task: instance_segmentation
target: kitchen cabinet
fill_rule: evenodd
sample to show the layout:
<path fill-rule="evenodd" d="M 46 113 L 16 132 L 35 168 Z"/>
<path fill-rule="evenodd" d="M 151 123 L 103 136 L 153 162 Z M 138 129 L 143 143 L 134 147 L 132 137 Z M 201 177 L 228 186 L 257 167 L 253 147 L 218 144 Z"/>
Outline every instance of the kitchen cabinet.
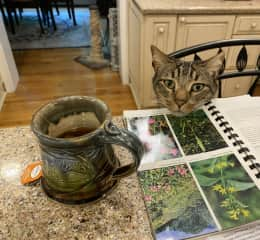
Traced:
<path fill-rule="evenodd" d="M 129 83 L 137 105 L 140 108 L 157 106 L 157 102 L 152 87 L 152 79 L 154 72 L 152 66 L 152 59 L 150 47 L 153 44 L 166 53 L 168 53 L 194 45 L 211 41 L 218 40 L 236 38 L 256 38 L 260 37 L 260 18 L 257 14 L 249 15 L 239 11 L 230 11 L 230 15 L 224 11 L 213 11 L 213 7 L 207 11 L 207 1 L 205 1 L 205 5 L 201 8 L 194 6 L 190 8 L 186 5 L 186 12 L 181 4 L 178 9 L 177 2 L 171 12 L 169 7 L 164 9 L 158 2 L 152 1 L 150 4 L 148 1 L 134 0 L 129 2 L 129 67 Z M 243 77 L 232 79 L 224 80 L 222 86 L 222 96 L 226 97 L 239 95 L 247 93 L 253 81 L 253 77 Z M 235 68 L 236 59 L 241 47 L 224 49 L 226 56 L 226 70 L 229 71 Z M 259 53 L 260 48 L 255 46 L 247 47 L 248 53 L 248 67 L 254 68 Z M 216 54 L 217 49 L 199 53 L 199 55 L 202 59 L 206 59 Z M 184 59 L 191 60 L 192 56 Z M 161 2 L 169 4 L 166 0 Z M 253 10 L 247 9 L 246 13 Z"/>

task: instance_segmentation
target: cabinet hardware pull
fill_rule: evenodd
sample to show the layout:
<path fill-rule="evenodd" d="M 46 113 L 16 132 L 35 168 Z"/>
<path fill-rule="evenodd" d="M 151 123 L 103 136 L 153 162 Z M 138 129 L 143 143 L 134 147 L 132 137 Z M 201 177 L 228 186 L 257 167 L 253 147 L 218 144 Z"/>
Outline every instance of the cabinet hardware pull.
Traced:
<path fill-rule="evenodd" d="M 240 84 L 236 84 L 235 87 L 235 89 L 239 89 L 240 88 Z"/>
<path fill-rule="evenodd" d="M 158 31 L 160 32 L 158 33 L 164 33 L 165 29 L 163 27 L 159 27 Z"/>
<path fill-rule="evenodd" d="M 253 29 L 256 28 L 257 24 L 255 22 L 251 24 L 251 28 Z"/>
<path fill-rule="evenodd" d="M 185 23 L 186 22 L 186 18 L 185 17 L 181 17 L 180 20 L 181 23 Z"/>

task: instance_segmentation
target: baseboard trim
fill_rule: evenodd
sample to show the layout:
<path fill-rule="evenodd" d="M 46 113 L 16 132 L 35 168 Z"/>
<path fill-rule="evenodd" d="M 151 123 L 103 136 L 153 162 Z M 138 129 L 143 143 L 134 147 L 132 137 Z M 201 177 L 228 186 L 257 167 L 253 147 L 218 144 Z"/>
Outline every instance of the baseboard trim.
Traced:
<path fill-rule="evenodd" d="M 0 92 L 0 110 L 1 112 L 2 106 L 3 106 L 6 95 L 6 92 L 2 92 L 1 94 Z"/>

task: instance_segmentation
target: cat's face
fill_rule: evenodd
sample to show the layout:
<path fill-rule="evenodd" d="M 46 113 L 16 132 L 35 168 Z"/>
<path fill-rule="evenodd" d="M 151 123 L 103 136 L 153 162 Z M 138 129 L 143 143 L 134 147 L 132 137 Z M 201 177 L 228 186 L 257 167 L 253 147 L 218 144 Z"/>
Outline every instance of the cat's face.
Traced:
<path fill-rule="evenodd" d="M 218 88 L 217 80 L 216 79 L 218 75 L 223 68 L 224 60 L 224 52 L 220 52 L 216 56 L 204 61 L 187 62 L 176 59 L 171 59 L 157 48 L 153 46 L 151 47 L 153 60 L 153 65 L 155 72 L 153 79 L 153 88 L 160 104 L 170 110 L 175 116 L 183 116 L 195 110 L 211 99 L 216 96 Z"/>

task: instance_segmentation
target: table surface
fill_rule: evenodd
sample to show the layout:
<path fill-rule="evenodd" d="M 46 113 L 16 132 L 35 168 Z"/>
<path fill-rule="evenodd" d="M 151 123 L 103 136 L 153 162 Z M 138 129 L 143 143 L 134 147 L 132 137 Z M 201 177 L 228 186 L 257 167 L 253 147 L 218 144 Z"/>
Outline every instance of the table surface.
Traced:
<path fill-rule="evenodd" d="M 52 239 L 73 240 L 114 239 L 149 240 L 153 239 L 141 191 L 136 174 L 133 174 L 121 180 L 116 188 L 111 192 L 96 202 L 82 205 L 66 205 L 55 201 L 47 197 L 42 190 L 39 182 L 29 186 L 23 186 L 20 182 L 20 177 L 23 170 L 29 163 L 39 160 L 39 150 L 37 142 L 29 127 L 25 126 L 26 127 L 0 128 L 0 239 L 7 240 L 29 240 L 33 239 L 42 240 Z M 255 107 L 259 108 L 260 98 L 251 98 L 245 95 L 242 99 L 232 98 L 228 100 L 231 106 L 237 105 L 237 110 L 249 103 L 253 108 L 248 110 L 249 112 Z M 130 154 L 122 148 L 116 148 L 118 158 L 124 161 L 130 161 Z M 122 121 L 122 117 L 116 117 L 112 120 L 118 127 L 123 127 Z M 224 103 L 225 109 L 229 109 L 225 99 L 215 102 L 219 109 Z M 243 127 L 243 119 L 236 119 L 238 128 Z M 237 101 L 242 101 L 244 105 L 238 104 Z M 213 238 L 218 240 L 224 238 Z M 257 119 L 260 118 L 260 112 Z M 258 224 L 255 228 L 259 228 Z"/>
<path fill-rule="evenodd" d="M 14 240 L 31 239 L 43 240 L 52 239 L 72 240 L 105 239 L 136 239 L 141 240 L 152 239 L 149 223 L 136 174 L 133 174 L 121 180 L 116 188 L 106 196 L 96 202 L 82 205 L 66 205 L 55 201 L 48 198 L 42 190 L 39 182 L 30 186 L 23 186 L 20 182 L 20 176 L 24 168 L 30 163 L 39 159 L 39 151 L 36 139 L 33 135 L 28 126 L 20 127 L 0 129 L 0 239 Z M 130 157 L 129 153 L 120 148 L 116 151 L 120 159 L 125 159 Z M 118 117 L 113 120 L 117 125 L 122 127 L 121 118 Z"/>

